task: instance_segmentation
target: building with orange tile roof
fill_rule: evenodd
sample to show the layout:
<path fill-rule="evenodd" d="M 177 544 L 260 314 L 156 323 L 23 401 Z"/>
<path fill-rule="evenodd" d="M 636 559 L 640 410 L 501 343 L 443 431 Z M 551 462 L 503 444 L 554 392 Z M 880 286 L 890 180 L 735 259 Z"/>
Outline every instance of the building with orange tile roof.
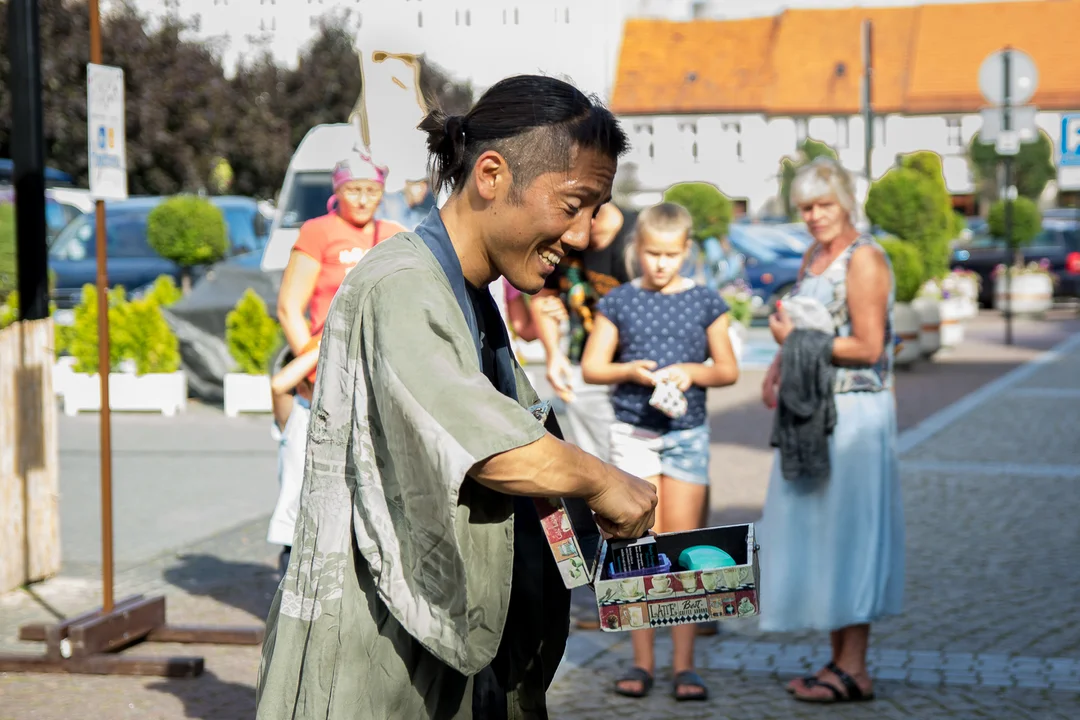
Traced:
<path fill-rule="evenodd" d="M 1018 0 L 1002 2 L 784 11 L 772 18 L 680 21 L 637 19 L 626 21 L 610 107 L 627 122 L 632 133 L 638 182 L 652 191 L 684 179 L 712 181 L 732 197 L 744 199 L 753 213 L 769 213 L 778 188 L 779 161 L 808 136 L 834 145 L 844 165 L 861 176 L 865 189 L 864 124 L 860 111 L 863 70 L 861 24 L 868 18 L 873 24 L 874 177 L 882 175 L 900 153 L 931 149 L 942 156 L 947 184 L 955 196 L 970 196 L 975 190 L 966 159 L 967 147 L 982 124 L 978 111 L 987 105 L 978 87 L 978 67 L 990 53 L 1008 45 L 1030 54 L 1039 69 L 1038 88 L 1032 101 L 1038 108 L 1037 125 L 1059 144 L 1062 113 L 1080 111 L 1080 43 L 1074 39 L 1080 28 L 1080 0 Z M 1080 189 L 1080 177 L 1071 178 L 1062 170 L 1063 189 Z"/>

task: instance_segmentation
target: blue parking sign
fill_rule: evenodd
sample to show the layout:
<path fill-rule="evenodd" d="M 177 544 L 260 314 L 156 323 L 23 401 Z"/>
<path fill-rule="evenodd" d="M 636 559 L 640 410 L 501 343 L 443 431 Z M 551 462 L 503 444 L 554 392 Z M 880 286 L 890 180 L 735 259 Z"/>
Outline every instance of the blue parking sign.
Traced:
<path fill-rule="evenodd" d="M 1080 114 L 1067 114 L 1062 116 L 1062 126 L 1060 150 L 1061 157 L 1059 166 L 1080 166 Z"/>

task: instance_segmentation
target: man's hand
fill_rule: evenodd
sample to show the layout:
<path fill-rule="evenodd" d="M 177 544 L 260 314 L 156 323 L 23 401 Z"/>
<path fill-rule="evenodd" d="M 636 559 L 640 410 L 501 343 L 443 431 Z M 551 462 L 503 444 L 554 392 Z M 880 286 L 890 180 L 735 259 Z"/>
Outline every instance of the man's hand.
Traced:
<path fill-rule="evenodd" d="M 658 380 L 667 380 L 673 383 L 680 391 L 684 392 L 691 387 L 692 381 L 688 372 L 680 365 L 673 365 L 664 368 L 654 374 Z"/>
<path fill-rule="evenodd" d="M 588 505 L 594 512 L 598 526 L 611 537 L 617 539 L 637 539 L 646 535 L 653 525 L 657 496 L 655 487 L 648 482 L 624 472 L 610 465 L 606 465 L 608 476 L 597 494 L 586 498 Z"/>
<path fill-rule="evenodd" d="M 625 372 L 626 382 L 635 383 L 646 386 L 655 386 L 657 382 L 657 375 L 652 372 L 658 364 L 654 361 L 648 360 L 637 360 L 631 362 L 625 363 Z"/>
<path fill-rule="evenodd" d="M 559 398 L 564 402 L 572 402 L 574 398 L 571 385 L 572 367 L 567 357 L 561 353 L 552 353 L 549 357 L 547 363 L 547 379 Z"/>

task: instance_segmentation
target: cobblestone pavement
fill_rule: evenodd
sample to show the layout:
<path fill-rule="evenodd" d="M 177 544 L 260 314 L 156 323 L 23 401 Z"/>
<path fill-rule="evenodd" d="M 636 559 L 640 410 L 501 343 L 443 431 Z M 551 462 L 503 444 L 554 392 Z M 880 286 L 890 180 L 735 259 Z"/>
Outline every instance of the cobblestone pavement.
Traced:
<path fill-rule="evenodd" d="M 1017 348 L 996 347 L 998 326 L 991 320 L 973 326 L 968 344 L 898 378 L 908 538 L 906 614 L 875 625 L 872 655 L 878 699 L 874 703 L 828 708 L 795 703 L 782 691 L 782 679 L 820 665 L 824 638 L 811 634 L 761 634 L 752 621 L 724 623 L 718 636 L 700 640 L 697 661 L 714 697 L 704 704 L 675 703 L 668 695 L 670 676 L 663 666 L 671 651 L 663 634 L 658 644 L 659 677 L 652 696 L 644 702 L 615 697 L 608 689 L 612 678 L 630 661 L 628 635 L 575 631 L 549 698 L 553 717 L 588 720 L 625 714 L 653 718 L 1080 718 L 1080 564 L 1073 558 L 1080 541 L 1079 449 L 1072 431 L 1080 417 L 1080 336 L 1059 352 L 996 381 L 1003 371 L 1034 358 L 1074 323 L 1018 326 Z M 203 655 L 207 670 L 198 680 L 0 674 L 0 720 L 110 719 L 119 718 L 236 720 L 253 717 L 258 649 L 197 646 L 141 645 L 138 654 Z M 166 593 L 170 621 L 183 624 L 248 625 L 261 623 L 273 594 L 275 550 L 264 543 L 265 519 L 260 519 L 123 569 L 116 576 L 116 597 L 137 593 Z M 714 439 L 713 520 L 753 520 L 759 513 L 769 459 L 760 437 L 769 420 L 755 406 L 760 374 L 747 373 L 746 382 L 711 402 Z M 81 612 L 100 602 L 100 582 L 89 567 L 79 566 L 52 580 L 0 598 L 0 651 L 35 652 L 39 647 L 14 640 L 18 626 Z M 959 400 L 986 381 L 987 389 Z"/>

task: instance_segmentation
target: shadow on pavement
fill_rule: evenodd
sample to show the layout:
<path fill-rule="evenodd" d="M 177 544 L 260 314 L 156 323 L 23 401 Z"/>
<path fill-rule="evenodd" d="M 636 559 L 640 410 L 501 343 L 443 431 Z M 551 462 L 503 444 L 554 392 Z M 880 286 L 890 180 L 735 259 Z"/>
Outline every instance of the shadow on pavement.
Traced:
<path fill-rule="evenodd" d="M 170 679 L 146 685 L 149 690 L 175 695 L 184 705 L 185 718 L 204 720 L 245 720 L 255 717 L 256 703 L 256 692 L 254 687 L 245 684 L 224 682 L 210 671 L 206 671 L 196 679 Z"/>
<path fill-rule="evenodd" d="M 180 556 L 177 564 L 165 570 L 164 577 L 166 581 L 192 595 L 209 597 L 221 603 L 229 605 L 249 613 L 260 621 L 265 621 L 278 584 L 277 570 L 265 564 L 226 561 L 212 555 L 193 554 Z"/>

